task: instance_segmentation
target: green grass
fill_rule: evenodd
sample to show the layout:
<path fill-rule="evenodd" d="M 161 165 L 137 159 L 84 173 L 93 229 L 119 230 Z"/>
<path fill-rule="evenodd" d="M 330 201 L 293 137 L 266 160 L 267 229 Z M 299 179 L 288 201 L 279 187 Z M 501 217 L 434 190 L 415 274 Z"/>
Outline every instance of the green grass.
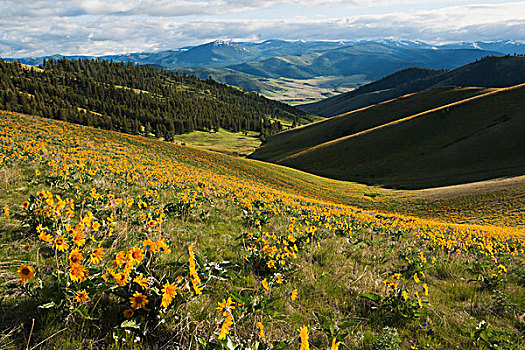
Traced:
<path fill-rule="evenodd" d="M 310 78 L 301 79 L 297 77 L 293 79 L 289 78 L 266 76 L 263 77 L 238 71 L 228 68 L 215 68 L 199 67 L 197 68 L 185 68 L 184 71 L 197 75 L 200 79 L 205 79 L 211 76 L 216 80 L 232 86 L 237 86 L 241 88 L 259 93 L 269 98 L 290 104 L 300 104 L 317 102 L 326 98 L 347 92 L 369 82 L 367 76 L 358 74 L 349 76 L 326 75 Z"/>
<path fill-rule="evenodd" d="M 174 142 L 187 145 L 232 155 L 244 156 L 252 153 L 256 148 L 260 146 L 261 142 L 257 132 L 247 132 L 246 134 L 241 132 L 233 133 L 223 129 L 221 129 L 217 132 L 196 131 L 186 134 L 174 136 Z"/>

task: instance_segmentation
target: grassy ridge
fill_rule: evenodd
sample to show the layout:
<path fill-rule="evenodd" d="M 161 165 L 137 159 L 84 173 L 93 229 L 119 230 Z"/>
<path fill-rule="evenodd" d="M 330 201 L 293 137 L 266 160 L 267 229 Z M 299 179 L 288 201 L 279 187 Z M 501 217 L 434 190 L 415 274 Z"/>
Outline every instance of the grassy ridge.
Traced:
<path fill-rule="evenodd" d="M 264 144 L 254 152 L 251 158 L 274 162 L 278 162 L 289 156 L 318 145 L 397 120 L 408 116 L 484 93 L 489 90 L 478 88 L 453 88 L 449 87 L 434 89 L 406 96 L 367 107 L 347 113 L 275 135 L 269 138 L 268 142 Z"/>
<path fill-rule="evenodd" d="M 512 88 L 503 88 L 399 119 L 391 117 L 398 115 L 389 111 L 389 123 L 372 125 L 369 129 L 345 129 L 348 135 L 333 139 L 302 150 L 290 151 L 282 157 L 270 154 L 270 149 L 280 149 L 270 141 L 267 145 L 269 159 L 276 159 L 281 164 L 316 174 L 342 180 L 349 180 L 390 187 L 413 188 L 433 187 L 484 180 L 498 177 L 523 175 L 525 163 L 522 153 L 525 126 L 521 113 L 525 91 L 525 87 L 520 85 Z M 310 133 L 317 134 L 316 129 L 329 124 L 325 122 L 312 125 Z M 287 143 L 287 132 L 275 138 L 276 142 Z M 337 128 L 329 129 L 333 131 L 337 137 L 342 134 L 342 130 Z M 366 123 L 378 114 L 373 114 L 362 121 Z M 360 112 L 356 112 L 356 116 L 364 115 L 370 108 Z M 296 140 L 295 145 L 300 144 L 302 140 Z M 301 128 L 295 134 L 300 135 Z"/>
<path fill-rule="evenodd" d="M 382 344 L 424 349 L 478 349 L 499 343 L 500 348 L 517 349 L 523 346 L 525 296 L 523 284 L 524 233 L 518 222 L 505 227 L 485 224 L 459 224 L 453 201 L 447 200 L 450 219 L 442 212 L 439 220 L 428 216 L 427 204 L 417 192 L 387 190 L 331 180 L 268 163 L 242 159 L 150 139 L 5 112 L 0 119 L 0 203 L 5 213 L 0 219 L 0 292 L 4 297 L 0 306 L 0 347 L 13 349 L 25 347 L 139 349 L 154 348 L 201 349 L 263 349 L 271 344 L 278 349 L 299 348 L 299 326 L 308 328 L 310 349 L 328 349 L 335 336 L 342 349 L 376 349 Z M 71 280 L 74 248 L 85 257 L 79 260 L 90 272 L 82 281 Z M 408 216 L 395 211 L 410 202 L 422 204 L 418 215 Z M 171 251 L 154 252 L 142 245 L 147 240 L 168 244 Z M 163 307 L 167 282 L 177 285 L 177 294 Z M 71 245 L 63 252 L 56 249 L 58 237 L 65 237 Z M 100 263 L 89 258 L 96 247 L 104 249 Z M 34 276 L 16 271 L 24 263 L 34 269 Z M 86 234 L 86 242 L 77 247 L 76 229 Z M 120 286 L 115 275 L 122 273 L 130 279 Z M 138 294 L 149 303 L 137 307 Z M 85 300 L 77 296 L 84 288 L 89 295 Z M 52 244 L 45 241 L 42 232 L 50 234 Z M 147 276 L 146 288 L 138 283 Z M 483 217 L 474 207 L 473 214 Z"/>

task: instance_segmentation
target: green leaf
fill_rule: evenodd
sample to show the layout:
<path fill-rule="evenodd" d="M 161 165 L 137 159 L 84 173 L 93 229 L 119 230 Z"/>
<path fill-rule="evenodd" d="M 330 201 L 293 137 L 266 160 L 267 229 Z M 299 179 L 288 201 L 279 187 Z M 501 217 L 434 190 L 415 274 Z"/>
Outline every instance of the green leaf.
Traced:
<path fill-rule="evenodd" d="M 86 312 L 84 311 L 86 310 L 82 310 L 79 308 L 75 310 L 78 314 L 85 319 L 94 321 L 97 320 L 99 319 L 97 318 L 95 318 L 88 316 Z"/>
<path fill-rule="evenodd" d="M 345 321 L 338 327 L 342 330 L 358 324 L 361 322 L 359 321 Z"/>
<path fill-rule="evenodd" d="M 122 322 L 121 325 L 122 328 L 130 328 L 139 329 L 139 327 L 136 323 L 135 320 L 126 320 Z"/>
<path fill-rule="evenodd" d="M 229 292 L 230 296 L 238 303 L 246 303 L 246 299 L 242 297 L 242 296 L 237 293 L 233 292 Z"/>
<path fill-rule="evenodd" d="M 484 329 L 480 334 L 480 336 L 485 342 L 490 343 L 490 339 L 488 334 Z"/>
<path fill-rule="evenodd" d="M 53 302 L 51 302 L 38 306 L 38 308 L 43 309 L 48 309 L 53 308 L 57 306 L 55 303 L 56 302 L 51 301 Z"/>
<path fill-rule="evenodd" d="M 237 347 L 228 336 L 226 344 L 226 348 L 229 350 L 233 350 L 237 349 Z"/>
<path fill-rule="evenodd" d="M 372 293 L 368 293 L 364 294 L 358 294 L 359 297 L 362 297 L 370 300 L 375 302 L 379 302 L 382 298 L 380 295 Z"/>
<path fill-rule="evenodd" d="M 319 324 L 324 327 L 328 322 L 326 318 L 319 313 L 314 311 L 314 314 L 318 320 Z"/>

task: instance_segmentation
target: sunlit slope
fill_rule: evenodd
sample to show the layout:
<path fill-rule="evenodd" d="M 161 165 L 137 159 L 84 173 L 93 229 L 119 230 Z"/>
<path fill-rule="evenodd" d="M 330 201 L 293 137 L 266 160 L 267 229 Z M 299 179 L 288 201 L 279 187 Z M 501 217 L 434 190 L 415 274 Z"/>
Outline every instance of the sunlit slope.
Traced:
<path fill-rule="evenodd" d="M 138 170 L 155 179 L 171 178 L 182 186 L 199 186 L 204 192 L 214 188 L 227 188 L 242 195 L 259 193 L 264 198 L 301 198 L 308 201 L 349 205 L 360 209 L 412 215 L 424 218 L 437 218 L 445 222 L 464 223 L 472 219 L 475 223 L 523 227 L 525 221 L 522 198 L 525 194 L 523 181 L 513 181 L 503 186 L 497 183 L 485 184 L 482 191 L 472 191 L 473 186 L 456 188 L 452 196 L 450 190 L 434 190 L 431 197 L 424 192 L 393 190 L 325 178 L 276 164 L 228 156 L 223 154 L 151 139 L 97 129 L 31 116 L 0 111 L 0 138 L 15 148 L 20 147 L 26 150 L 33 150 L 41 147 L 49 154 L 54 154 L 65 147 L 74 164 L 80 159 L 82 166 L 100 171 L 110 166 L 119 165 L 108 176 L 116 172 L 122 177 Z M 57 168 L 58 163 L 49 165 Z"/>
<path fill-rule="evenodd" d="M 408 95 L 372 106 L 347 113 L 298 128 L 292 129 L 273 136 L 250 156 L 251 158 L 273 162 L 278 162 L 291 155 L 326 142 L 330 141 L 388 123 L 408 116 L 484 93 L 489 90 L 478 88 L 456 88 L 446 87 L 433 89 L 415 94 Z"/>
<path fill-rule="evenodd" d="M 525 85 L 519 85 L 512 88 L 505 88 L 400 120 L 324 143 L 280 160 L 281 164 L 336 179 L 349 180 L 384 186 L 402 188 L 425 188 L 478 181 L 492 178 L 525 174 L 525 119 L 523 112 L 525 105 Z"/>

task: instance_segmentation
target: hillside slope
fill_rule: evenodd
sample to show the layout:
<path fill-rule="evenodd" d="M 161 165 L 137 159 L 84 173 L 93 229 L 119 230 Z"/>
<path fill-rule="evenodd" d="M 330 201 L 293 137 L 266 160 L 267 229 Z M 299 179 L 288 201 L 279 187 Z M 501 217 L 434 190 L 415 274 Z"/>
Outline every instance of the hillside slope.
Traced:
<path fill-rule="evenodd" d="M 486 87 L 502 87 L 515 85 L 525 82 L 525 57 L 517 56 L 506 56 L 504 57 L 488 57 L 450 71 L 413 68 L 403 70 L 369 84 L 365 85 L 354 91 L 331 97 L 315 103 L 300 105 L 299 108 L 322 116 L 329 117 L 398 97 L 408 93 L 412 93 L 439 86 L 452 86 L 465 87 L 469 86 Z"/>
<path fill-rule="evenodd" d="M 523 262 L 525 250 L 523 182 L 517 182 L 512 193 L 491 197 L 471 196 L 466 205 L 477 222 L 473 225 L 465 212 L 458 216 L 457 201 L 406 204 L 408 199 L 418 201 L 415 191 L 394 191 L 327 179 L 277 165 L 238 158 L 146 138 L 71 124 L 65 122 L 0 111 L 0 264 L 2 271 L 0 278 L 0 349 L 42 348 L 55 349 L 195 349 L 195 341 L 201 349 L 299 349 L 298 329 L 302 327 L 303 343 L 312 349 L 326 349 L 340 341 L 345 350 L 376 349 L 393 338 L 399 349 L 413 349 L 415 344 L 427 344 L 426 349 L 478 349 L 484 333 L 476 338 L 480 323 L 506 349 L 523 349 L 525 324 L 521 316 L 524 309 Z M 519 220 L 499 227 L 484 222 L 488 197 L 497 202 L 489 216 L 506 219 L 513 210 Z M 401 214 L 387 205 L 419 210 L 426 218 Z"/>
<path fill-rule="evenodd" d="M 278 163 L 316 174 L 342 180 L 349 180 L 390 187 L 411 188 L 425 188 L 484 180 L 492 178 L 525 174 L 525 119 L 522 114 L 525 103 L 525 84 L 510 88 L 504 88 L 415 115 L 378 126 L 318 145 L 279 160 Z"/>
<path fill-rule="evenodd" d="M 252 154 L 250 158 L 273 162 L 278 162 L 291 155 L 321 144 L 330 141 L 375 127 L 419 113 L 480 94 L 487 93 L 487 89 L 477 88 L 459 88 L 443 87 L 408 95 L 323 120 L 271 136 L 265 143 Z"/>

